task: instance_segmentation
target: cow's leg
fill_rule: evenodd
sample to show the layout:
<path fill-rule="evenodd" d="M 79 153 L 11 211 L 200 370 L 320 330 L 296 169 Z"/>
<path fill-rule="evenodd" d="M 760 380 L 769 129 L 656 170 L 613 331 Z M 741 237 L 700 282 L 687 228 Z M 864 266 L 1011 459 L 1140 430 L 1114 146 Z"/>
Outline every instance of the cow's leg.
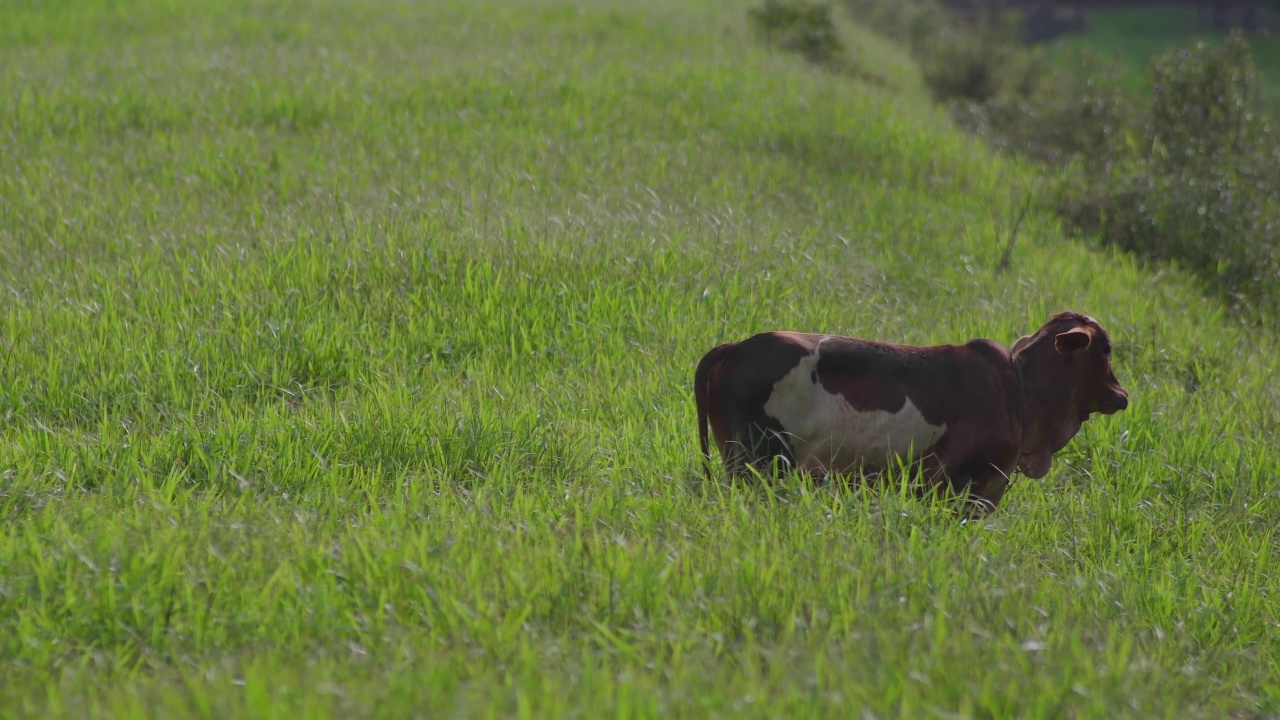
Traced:
<path fill-rule="evenodd" d="M 751 465 L 763 475 L 773 475 L 793 469 L 795 465 L 795 456 L 780 424 L 766 416 L 761 416 L 752 423 L 748 432 L 751 451 Z"/>
<path fill-rule="evenodd" d="M 999 468 L 988 464 L 983 471 L 976 473 L 973 479 L 969 484 L 965 515 L 967 519 L 975 520 L 984 518 L 997 508 L 1010 483 L 1008 474 Z"/>
<path fill-rule="evenodd" d="M 918 460 L 917 464 L 913 466 L 913 472 L 918 472 L 919 476 L 923 483 L 919 489 L 919 493 L 922 497 L 934 492 L 945 492 L 954 486 L 957 481 L 966 481 L 962 476 L 964 468 L 957 468 L 951 457 L 951 446 L 950 437 L 944 436 L 929 452 Z"/>
<path fill-rule="evenodd" d="M 738 477 L 743 474 L 754 459 L 754 450 L 751 437 L 751 418 L 749 410 L 727 399 L 720 420 L 720 431 L 725 436 L 721 447 L 726 470 L 730 478 Z M 713 424 L 713 434 L 716 429 Z"/>
<path fill-rule="evenodd" d="M 730 459 L 728 463 L 731 474 L 741 474 L 750 468 L 762 475 L 771 476 L 778 472 L 784 472 L 795 467 L 795 457 L 784 430 L 779 422 L 760 411 L 745 417 L 731 427 Z"/>
<path fill-rule="evenodd" d="M 966 519 L 979 519 L 992 513 L 999 504 L 1009 484 L 1009 473 L 988 462 L 965 462 L 957 460 L 953 448 L 966 446 L 962 439 L 954 443 L 952 437 L 945 437 L 933 447 L 933 453 L 922 461 L 925 484 L 922 495 L 938 489 L 963 503 L 964 508 L 958 508 Z M 993 456 L 1016 456 L 1016 451 L 992 447 L 980 455 Z"/>
<path fill-rule="evenodd" d="M 751 459 L 751 453 L 745 431 L 740 433 L 736 430 L 730 434 L 728 441 L 724 444 L 725 452 L 724 458 L 727 473 L 731 477 L 739 476 L 744 472 Z"/>
<path fill-rule="evenodd" d="M 739 476 L 745 474 L 750 468 L 762 474 L 766 474 L 776 450 L 777 443 L 765 429 L 752 422 L 736 423 L 732 429 L 730 442 L 725 446 L 729 449 L 726 464 L 730 476 Z"/>

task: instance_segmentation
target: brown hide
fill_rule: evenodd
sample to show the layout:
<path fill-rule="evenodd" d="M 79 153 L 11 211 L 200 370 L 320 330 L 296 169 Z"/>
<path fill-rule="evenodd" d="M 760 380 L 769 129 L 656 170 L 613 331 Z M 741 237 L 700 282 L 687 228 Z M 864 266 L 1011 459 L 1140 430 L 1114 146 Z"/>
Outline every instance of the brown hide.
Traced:
<path fill-rule="evenodd" d="M 981 408 L 986 425 L 1002 428 L 1018 421 L 1013 404 L 1000 401 L 1002 388 L 1017 382 L 1006 350 L 988 340 L 976 340 L 962 346 L 952 345 L 917 347 L 843 338 L 831 338 L 824 343 L 818 365 L 819 378 L 825 390 L 843 396 L 856 410 L 900 411 L 908 397 L 930 423 L 952 426 Z"/>
<path fill-rule="evenodd" d="M 1112 344 L 1108 333 L 1092 318 L 1074 312 L 1064 312 L 1056 315 L 1033 335 L 1021 338 L 1014 345 L 1014 355 L 1023 364 L 1029 415 L 1019 468 L 1028 477 L 1041 478 L 1049 471 L 1053 454 L 1064 448 L 1092 413 L 1112 414 L 1128 407 L 1128 395 L 1114 375 L 1110 362 Z"/>
<path fill-rule="evenodd" d="M 907 346 L 851 338 L 787 332 L 762 333 L 740 342 L 723 344 L 703 356 L 695 374 L 695 395 L 698 405 L 700 438 L 705 455 L 709 450 L 706 437 L 708 423 L 729 473 L 739 473 L 749 465 L 763 471 L 777 457 L 794 466 L 792 447 L 798 435 L 764 410 L 780 381 L 819 349 L 811 380 L 832 396 L 842 397 L 854 411 L 898 413 L 909 399 L 927 423 L 947 429 L 923 454 L 930 479 L 970 493 L 977 501 L 975 515 L 995 509 L 1015 469 L 1039 478 L 1049 471 L 1052 455 L 1065 446 L 1092 412 L 1112 413 L 1127 407 L 1127 396 L 1110 369 L 1110 337 L 1089 317 L 1068 312 L 1055 315 L 1034 334 L 1020 339 L 1011 351 L 995 342 L 979 338 L 963 345 Z M 873 466 L 835 471 L 876 470 Z"/>
<path fill-rule="evenodd" d="M 809 352 L 805 335 L 793 333 L 767 333 L 716 347 L 703 357 L 695 373 L 695 394 L 701 402 L 699 431 L 703 451 L 707 453 L 706 424 L 700 419 L 706 416 L 722 458 L 731 472 L 740 472 L 747 463 L 763 468 L 763 463 L 771 456 L 786 456 L 784 444 L 767 436 L 752 439 L 756 429 L 778 431 L 781 427 L 762 411 L 775 382 Z"/>

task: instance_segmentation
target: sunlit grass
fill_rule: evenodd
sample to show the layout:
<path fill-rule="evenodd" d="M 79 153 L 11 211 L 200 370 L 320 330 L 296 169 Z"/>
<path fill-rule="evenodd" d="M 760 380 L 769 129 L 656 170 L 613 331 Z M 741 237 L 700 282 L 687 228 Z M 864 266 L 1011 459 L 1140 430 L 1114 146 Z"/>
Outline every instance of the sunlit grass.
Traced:
<path fill-rule="evenodd" d="M 994 272 L 1004 245 L 995 225 L 1017 212 L 1028 175 L 953 130 L 920 93 L 905 57 L 869 35 L 853 55 L 881 76 L 875 84 L 817 71 L 751 43 L 743 3 L 327 3 L 29 3 L 7 10 L 0 39 L 0 407 L 0 707 L 17 717 L 699 715 L 877 717 L 1212 717 L 1278 710 L 1275 577 L 1277 391 L 1275 342 L 1233 322 L 1180 275 L 1063 241 L 1049 217 L 1028 218 L 1008 273 Z M 698 356 L 717 343 L 766 329 L 816 330 L 927 344 L 987 336 L 1009 343 L 1064 307 L 1094 314 L 1112 333 L 1130 410 L 1090 422 L 1044 481 L 1018 480 L 995 516 L 973 526 L 896 493 L 807 487 L 793 480 L 775 489 L 701 482 L 690 380 Z"/>

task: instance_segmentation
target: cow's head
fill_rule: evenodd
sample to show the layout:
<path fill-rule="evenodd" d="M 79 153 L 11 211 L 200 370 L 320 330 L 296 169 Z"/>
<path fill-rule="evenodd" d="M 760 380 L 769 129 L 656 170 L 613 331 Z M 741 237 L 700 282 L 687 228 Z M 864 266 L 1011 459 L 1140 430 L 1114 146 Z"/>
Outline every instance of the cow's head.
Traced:
<path fill-rule="evenodd" d="M 1018 468 L 1028 477 L 1041 478 L 1049 471 L 1053 454 L 1062 449 L 1077 433 L 1092 413 L 1110 414 L 1126 409 L 1128 405 L 1127 393 L 1115 377 L 1110 364 L 1112 346 L 1108 333 L 1089 316 L 1064 311 L 1054 316 L 1034 334 L 1020 338 L 1011 349 L 1023 368 L 1027 407 L 1027 427 Z"/>

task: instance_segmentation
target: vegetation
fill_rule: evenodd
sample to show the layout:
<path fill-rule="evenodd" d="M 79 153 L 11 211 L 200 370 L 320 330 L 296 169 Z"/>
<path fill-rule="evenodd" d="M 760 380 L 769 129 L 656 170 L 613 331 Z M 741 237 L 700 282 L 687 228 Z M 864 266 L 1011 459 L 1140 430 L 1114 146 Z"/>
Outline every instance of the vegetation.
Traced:
<path fill-rule="evenodd" d="M 1194 9 L 1173 8 L 1161 10 L 1093 10 L 1086 14 L 1086 32 L 1062 36 L 1047 47 L 1049 58 L 1069 64 L 1086 51 L 1115 60 L 1126 87 L 1150 91 L 1149 65 L 1153 57 L 1193 48 L 1202 43 L 1209 46 L 1221 46 L 1227 38 L 1219 33 L 1208 31 Z M 1245 36 L 1251 55 L 1256 63 L 1261 81 L 1258 85 L 1259 97 L 1273 112 L 1277 106 L 1277 91 L 1280 87 L 1280 42 L 1271 33 Z"/>
<path fill-rule="evenodd" d="M 844 50 L 831 15 L 831 6 L 827 4 L 784 2 L 780 0 L 766 0 L 761 7 L 750 9 L 749 16 L 757 33 L 766 41 L 783 49 L 797 52 L 811 61 L 817 63 L 829 62 Z"/>
<path fill-rule="evenodd" d="M 857 20 L 902 43 L 911 50 L 934 97 L 943 103 L 955 100 L 985 102 L 1005 95 L 1024 96 L 1033 91 L 1044 71 L 1044 60 L 1037 54 L 1028 51 L 1018 43 L 1019 17 L 1016 13 L 987 11 L 971 19 L 961 19 L 935 0 L 846 0 L 846 5 Z"/>
<path fill-rule="evenodd" d="M 1046 201 L 1078 229 L 1148 258 L 1180 263 L 1196 271 L 1211 288 L 1229 299 L 1233 307 L 1256 320 L 1270 324 L 1280 306 L 1280 257 L 1274 237 L 1280 222 L 1280 141 L 1273 129 L 1274 119 L 1258 111 L 1255 73 L 1247 45 L 1237 36 L 1221 47 L 1200 47 L 1153 58 L 1151 91 L 1135 97 L 1111 64 L 1086 55 L 1077 72 L 1043 84 L 1042 91 L 1025 100 L 1006 98 L 957 108 L 961 123 L 1008 149 L 1046 162 L 1051 188 Z"/>
<path fill-rule="evenodd" d="M 1221 717 L 1280 713 L 1276 592 L 1278 358 L 1272 337 L 1249 331 L 1177 269 L 1151 273 L 1125 254 L 1066 241 L 1053 214 L 1032 210 L 1006 263 L 1005 225 L 1035 181 L 1034 172 L 971 141 L 937 111 L 905 53 L 875 45 L 883 84 L 824 72 L 750 41 L 746 3 L 491 3 L 164 1 L 9 4 L 0 31 L 0 380 L 0 706 L 7 717 L 313 717 L 673 715 L 880 717 Z M 1042 482 L 1017 481 L 996 516 L 971 526 L 889 490 L 703 484 L 689 386 L 696 358 L 715 343 L 771 328 L 831 331 L 921 344 L 990 336 L 1007 343 L 1065 307 L 1094 314 L 1116 337 L 1115 365 L 1134 402 L 1125 413 L 1091 421 Z"/>
<path fill-rule="evenodd" d="M 1273 129 L 1276 119 L 1266 110 L 1248 42 L 1236 34 L 1222 43 L 1168 52 L 1151 59 L 1148 82 L 1135 82 L 1115 62 L 1084 51 L 1076 62 L 1049 68 L 1040 55 L 1016 43 L 1017 19 L 965 21 L 928 0 L 898 4 L 875 0 L 849 0 L 852 11 L 914 47 L 937 98 L 948 103 L 960 124 L 1000 147 L 1041 162 L 1047 189 L 1039 199 L 1085 235 L 1155 260 L 1176 262 L 1194 271 L 1235 309 L 1259 322 L 1270 324 L 1280 306 L 1280 257 L 1275 238 L 1280 222 L 1280 141 Z"/>

